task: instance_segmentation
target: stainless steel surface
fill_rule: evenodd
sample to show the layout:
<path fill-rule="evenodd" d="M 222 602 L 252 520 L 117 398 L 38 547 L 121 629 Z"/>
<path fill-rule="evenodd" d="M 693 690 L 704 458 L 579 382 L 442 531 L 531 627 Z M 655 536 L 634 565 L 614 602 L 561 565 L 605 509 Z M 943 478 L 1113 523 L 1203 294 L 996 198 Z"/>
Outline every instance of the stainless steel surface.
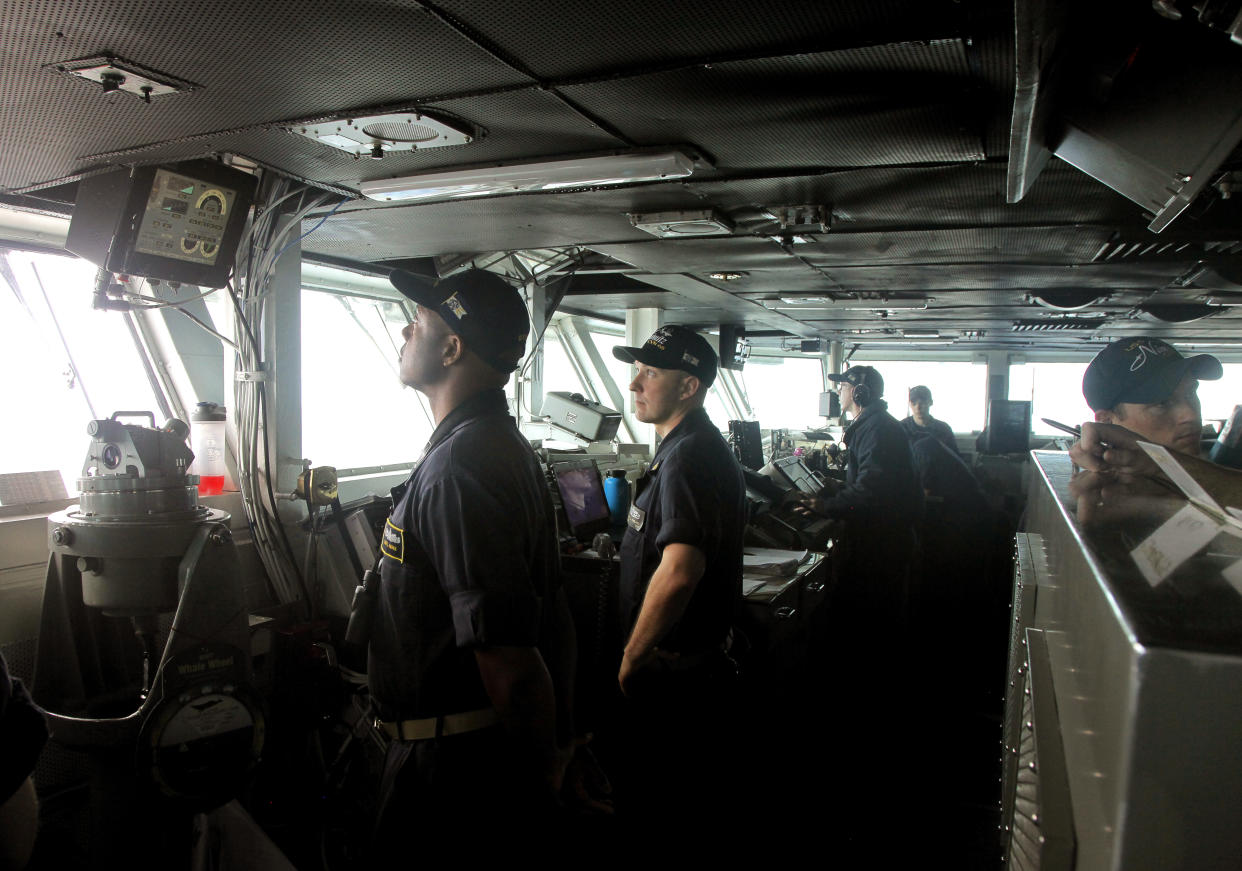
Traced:
<path fill-rule="evenodd" d="M 1235 868 L 1242 851 L 1242 830 L 1235 821 L 1242 806 L 1242 613 L 1242 596 L 1221 572 L 1242 559 L 1242 539 L 1219 534 L 1157 584 L 1148 583 L 1131 554 L 1187 502 L 1164 488 L 1147 486 L 1090 488 L 1091 478 L 1073 480 L 1068 455 L 1035 451 L 1027 526 L 1041 538 L 1048 571 L 1039 584 L 1031 627 L 1045 631 L 1059 726 L 1062 735 L 1078 850 L 1075 869 Z"/>

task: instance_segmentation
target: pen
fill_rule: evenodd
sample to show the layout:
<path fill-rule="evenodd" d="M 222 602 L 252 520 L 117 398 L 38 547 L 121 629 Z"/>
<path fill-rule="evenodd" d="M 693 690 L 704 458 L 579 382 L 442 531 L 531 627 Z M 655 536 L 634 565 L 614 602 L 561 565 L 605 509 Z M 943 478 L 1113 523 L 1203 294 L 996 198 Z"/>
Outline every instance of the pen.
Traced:
<path fill-rule="evenodd" d="M 1071 434 L 1077 437 L 1081 437 L 1081 428 L 1072 426 L 1047 418 L 1041 418 L 1042 422 L 1064 432 Z"/>

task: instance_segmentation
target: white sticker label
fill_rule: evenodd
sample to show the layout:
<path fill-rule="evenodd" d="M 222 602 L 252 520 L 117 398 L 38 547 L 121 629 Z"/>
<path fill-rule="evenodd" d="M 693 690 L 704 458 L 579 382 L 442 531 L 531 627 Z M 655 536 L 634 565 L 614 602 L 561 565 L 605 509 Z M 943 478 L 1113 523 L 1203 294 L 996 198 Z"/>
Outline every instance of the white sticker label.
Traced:
<path fill-rule="evenodd" d="M 1221 526 L 1205 513 L 1193 505 L 1187 504 L 1146 539 L 1130 552 L 1143 575 L 1153 587 L 1168 577 L 1180 566 L 1215 538 Z"/>

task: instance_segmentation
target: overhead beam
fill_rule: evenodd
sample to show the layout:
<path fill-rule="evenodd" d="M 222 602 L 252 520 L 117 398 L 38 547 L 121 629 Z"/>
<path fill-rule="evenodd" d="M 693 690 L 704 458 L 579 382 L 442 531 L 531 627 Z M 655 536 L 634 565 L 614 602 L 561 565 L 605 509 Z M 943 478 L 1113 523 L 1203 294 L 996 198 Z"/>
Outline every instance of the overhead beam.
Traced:
<path fill-rule="evenodd" d="M 1065 12 L 1063 0 L 1015 0 L 1015 90 L 1011 122 L 1007 184 L 1007 202 L 1016 203 L 1022 200 L 1050 159 L 1051 153 L 1046 144 L 1052 74 L 1052 67 L 1061 33 Z"/>
<path fill-rule="evenodd" d="M 717 307 L 743 314 L 748 322 L 755 322 L 796 335 L 813 338 L 818 336 L 819 331 L 790 317 L 771 310 L 756 302 L 730 293 L 693 276 L 681 274 L 634 275 L 637 280 L 685 298 L 695 304 Z"/>

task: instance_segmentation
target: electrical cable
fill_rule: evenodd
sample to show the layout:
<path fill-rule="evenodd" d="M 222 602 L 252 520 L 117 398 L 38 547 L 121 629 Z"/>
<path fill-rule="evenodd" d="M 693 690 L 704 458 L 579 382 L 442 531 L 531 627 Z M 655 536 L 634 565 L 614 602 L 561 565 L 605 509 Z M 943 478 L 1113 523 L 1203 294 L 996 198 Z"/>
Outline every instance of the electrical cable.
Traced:
<path fill-rule="evenodd" d="M 521 381 L 525 378 L 528 370 L 536 357 L 542 341 L 552 321 L 550 312 L 554 312 L 564 298 L 574 277 L 573 272 L 559 279 L 557 283 L 559 290 L 551 306 L 545 306 L 545 314 L 543 326 L 532 345 L 531 350 L 524 363 L 520 368 L 514 386 L 515 397 L 517 398 L 519 418 L 524 411 L 534 416 L 533 409 L 523 401 L 523 391 L 520 386 Z"/>
<path fill-rule="evenodd" d="M 318 556 L 317 541 L 322 528 L 325 511 L 321 508 L 312 508 L 311 513 L 311 522 L 303 568 L 303 575 L 309 587 L 318 590 Z M 310 612 L 312 620 L 316 619 L 318 610 L 317 605 L 318 595 L 310 599 Z"/>
<path fill-rule="evenodd" d="M 205 331 L 236 350 L 237 346 L 234 341 L 224 336 L 198 317 L 185 309 L 174 306 L 172 310 L 177 312 L 186 317 Z"/>
<path fill-rule="evenodd" d="M 264 465 L 268 472 L 263 476 L 276 526 L 285 549 L 285 554 L 296 567 L 296 556 L 286 531 L 284 523 L 280 521 L 275 493 L 272 483 L 270 447 L 267 426 L 262 426 Z M 294 573 L 308 610 L 308 617 L 312 605 L 306 585 L 306 579 L 295 569 Z M 258 406 L 260 413 L 265 414 L 268 410 L 264 386 L 260 381 L 258 392 L 259 401 Z"/>
<path fill-rule="evenodd" d="M 278 261 L 283 254 L 291 247 L 300 242 L 321 227 L 326 221 L 330 217 L 344 204 L 349 201 L 346 199 L 342 199 L 312 227 L 303 233 L 296 239 L 290 242 L 280 250 L 280 252 L 273 258 L 273 262 Z"/>

